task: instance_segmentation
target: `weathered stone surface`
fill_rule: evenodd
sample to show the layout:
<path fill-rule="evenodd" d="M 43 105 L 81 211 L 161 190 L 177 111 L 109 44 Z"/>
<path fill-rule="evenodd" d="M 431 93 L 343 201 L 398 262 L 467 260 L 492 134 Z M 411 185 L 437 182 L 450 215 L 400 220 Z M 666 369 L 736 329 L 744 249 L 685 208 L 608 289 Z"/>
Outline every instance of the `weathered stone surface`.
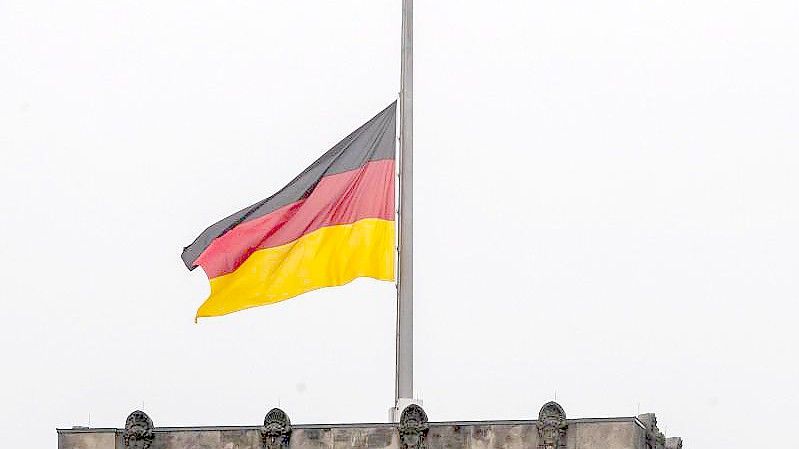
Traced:
<path fill-rule="evenodd" d="M 314 428 L 298 429 L 293 432 L 290 443 L 289 449 L 328 449 L 333 447 L 334 441 L 332 429 L 323 427 L 321 428 Z"/>
<path fill-rule="evenodd" d="M 429 423 L 429 429 L 425 441 L 428 449 L 539 449 L 539 432 L 536 420 L 524 422 L 491 422 Z M 350 426 L 294 426 L 288 449 L 400 449 L 398 432 L 390 425 L 354 425 Z M 620 418 L 604 420 L 569 420 L 565 443 L 565 449 L 647 449 L 644 443 L 644 430 L 636 418 Z M 155 429 L 155 437 L 151 449 L 261 449 L 261 437 L 260 426 L 208 429 Z M 59 434 L 59 449 L 115 449 L 115 432 L 103 432 L 61 430 Z M 121 436 L 123 431 L 117 430 L 119 443 L 116 449 L 125 449 Z M 680 449 L 680 447 L 668 445 L 667 449 Z"/>
<path fill-rule="evenodd" d="M 58 449 L 115 449 L 116 443 L 116 432 L 114 429 L 106 430 L 99 429 L 94 432 L 73 431 L 75 433 L 63 433 L 59 432 L 58 439 Z"/>
<path fill-rule="evenodd" d="M 248 449 L 258 447 L 261 442 L 260 439 L 260 435 L 253 431 L 241 430 L 228 430 L 223 432 L 219 432 L 220 438 L 221 449 Z"/>
<path fill-rule="evenodd" d="M 395 432 L 389 428 L 385 428 L 381 429 L 374 429 L 366 432 L 366 445 L 367 449 L 380 449 L 389 447 L 398 445 L 398 441 L 395 441 Z"/>
<path fill-rule="evenodd" d="M 217 449 L 222 447 L 222 432 L 217 431 L 215 432 L 201 431 L 197 432 L 191 431 L 173 431 L 169 432 L 158 432 L 151 448 L 152 449 Z M 260 449 L 257 445 L 247 449 Z"/>
<path fill-rule="evenodd" d="M 457 425 L 452 426 L 435 426 L 430 429 L 427 438 L 427 445 L 428 449 L 458 449 L 468 447 L 470 436 L 470 429 Z"/>
<path fill-rule="evenodd" d="M 640 445 L 640 427 L 622 422 L 616 422 L 598 421 L 594 422 L 581 423 L 577 425 L 571 425 L 569 429 L 570 438 L 567 447 L 576 449 L 599 448 L 630 449 L 643 449 Z"/>

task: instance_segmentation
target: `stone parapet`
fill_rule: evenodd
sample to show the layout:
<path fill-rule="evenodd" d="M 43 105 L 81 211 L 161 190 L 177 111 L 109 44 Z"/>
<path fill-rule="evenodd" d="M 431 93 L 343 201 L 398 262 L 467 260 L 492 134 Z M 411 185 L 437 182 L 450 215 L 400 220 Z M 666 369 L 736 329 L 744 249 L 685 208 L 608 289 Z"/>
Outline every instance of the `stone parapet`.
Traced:
<path fill-rule="evenodd" d="M 178 427 L 155 427 L 145 412 L 135 411 L 127 419 L 125 428 L 86 428 L 58 429 L 58 449 L 682 449 L 681 438 L 665 438 L 657 429 L 657 424 L 653 414 L 630 417 L 586 419 L 567 419 L 562 407 L 553 401 L 542 406 L 537 420 L 429 422 L 425 411 L 417 405 L 411 405 L 404 410 L 399 423 L 345 424 L 292 424 L 287 414 L 279 409 L 272 409 L 267 413 L 262 426 Z"/>

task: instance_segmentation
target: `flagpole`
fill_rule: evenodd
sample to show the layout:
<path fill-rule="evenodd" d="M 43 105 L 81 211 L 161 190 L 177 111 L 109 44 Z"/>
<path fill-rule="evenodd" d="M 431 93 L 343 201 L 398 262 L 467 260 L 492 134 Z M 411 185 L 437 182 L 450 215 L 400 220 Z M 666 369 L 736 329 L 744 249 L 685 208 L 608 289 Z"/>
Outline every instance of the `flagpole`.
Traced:
<path fill-rule="evenodd" d="M 413 0 L 402 0 L 401 76 L 400 95 L 400 162 L 399 179 L 400 183 L 399 198 L 399 266 L 397 290 L 396 359 L 395 388 L 395 414 L 401 413 L 404 406 L 413 401 L 413 206 L 413 94 Z"/>

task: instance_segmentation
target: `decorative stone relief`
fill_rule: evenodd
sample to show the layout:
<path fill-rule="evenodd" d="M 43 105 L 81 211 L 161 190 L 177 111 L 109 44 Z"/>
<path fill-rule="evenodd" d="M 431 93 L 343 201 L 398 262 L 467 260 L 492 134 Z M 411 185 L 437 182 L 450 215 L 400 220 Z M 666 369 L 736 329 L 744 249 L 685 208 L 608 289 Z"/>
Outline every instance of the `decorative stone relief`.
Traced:
<path fill-rule="evenodd" d="M 421 407 L 415 404 L 411 404 L 403 410 L 398 426 L 400 441 L 400 449 L 426 449 L 425 439 L 429 428 L 427 415 Z"/>
<path fill-rule="evenodd" d="M 566 447 L 566 434 L 568 426 L 565 413 L 562 407 L 557 402 L 548 402 L 541 408 L 536 426 L 538 431 L 538 449 L 558 449 Z"/>
<path fill-rule="evenodd" d="M 644 449 L 665 449 L 666 440 L 664 434 L 660 432 L 657 426 L 657 419 L 654 413 L 648 413 L 637 416 L 645 428 L 644 439 Z"/>
<path fill-rule="evenodd" d="M 292 430 L 289 418 L 285 412 L 278 408 L 274 408 L 265 415 L 264 423 L 260 431 L 262 447 L 264 449 L 287 449 Z"/>
<path fill-rule="evenodd" d="M 125 427 L 123 434 L 123 441 L 126 448 L 133 449 L 147 449 L 151 446 L 154 439 L 154 434 L 153 430 L 154 426 L 152 421 L 147 414 L 140 410 L 136 410 L 127 417 Z"/>

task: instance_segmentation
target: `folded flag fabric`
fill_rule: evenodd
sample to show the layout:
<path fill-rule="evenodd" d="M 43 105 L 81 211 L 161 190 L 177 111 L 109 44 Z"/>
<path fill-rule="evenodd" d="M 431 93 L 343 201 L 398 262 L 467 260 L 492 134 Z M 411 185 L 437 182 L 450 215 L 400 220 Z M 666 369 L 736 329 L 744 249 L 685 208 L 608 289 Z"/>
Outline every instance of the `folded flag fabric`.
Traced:
<path fill-rule="evenodd" d="M 190 271 L 200 265 L 209 277 L 211 294 L 197 311 L 197 317 L 218 316 L 252 307 L 275 303 L 319 288 L 343 285 L 361 276 L 390 281 L 394 281 L 395 216 L 394 197 L 396 138 L 396 101 L 329 150 L 280 191 L 211 225 L 183 250 L 182 259 Z"/>

